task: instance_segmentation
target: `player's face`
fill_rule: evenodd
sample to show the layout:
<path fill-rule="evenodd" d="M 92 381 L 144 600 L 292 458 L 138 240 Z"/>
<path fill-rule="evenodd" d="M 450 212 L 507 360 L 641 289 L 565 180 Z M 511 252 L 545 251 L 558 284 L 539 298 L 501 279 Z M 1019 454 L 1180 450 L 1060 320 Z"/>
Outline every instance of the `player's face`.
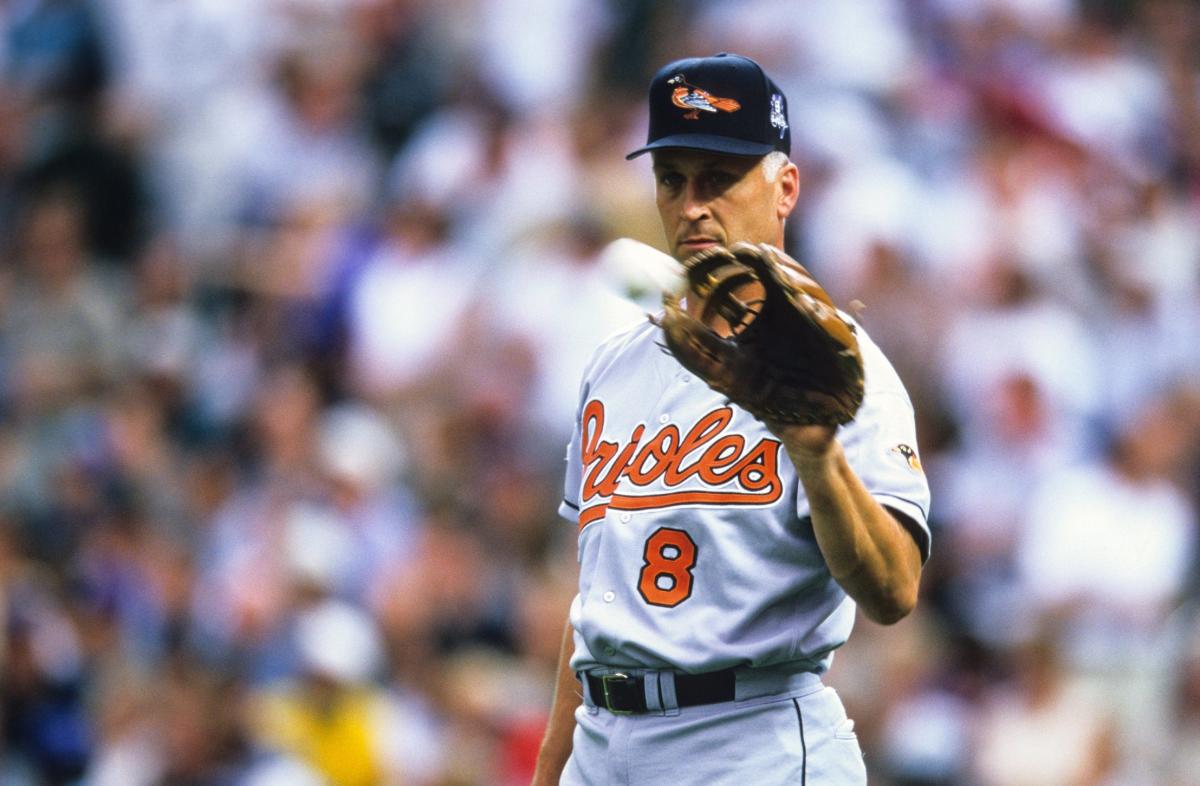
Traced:
<path fill-rule="evenodd" d="M 681 261 L 704 248 L 716 245 L 728 246 L 740 241 L 769 243 L 783 247 L 783 222 L 794 206 L 798 192 L 798 175 L 794 166 L 788 163 L 774 182 L 767 182 L 762 170 L 762 159 L 723 155 L 701 151 L 670 149 L 655 152 L 653 168 L 656 180 L 656 201 L 671 253 Z"/>

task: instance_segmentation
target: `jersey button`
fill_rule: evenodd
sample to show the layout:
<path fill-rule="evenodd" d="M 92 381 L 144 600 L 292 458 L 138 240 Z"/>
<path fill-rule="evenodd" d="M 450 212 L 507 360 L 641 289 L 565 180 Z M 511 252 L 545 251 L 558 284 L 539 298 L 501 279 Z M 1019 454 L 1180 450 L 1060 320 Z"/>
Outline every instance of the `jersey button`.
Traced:
<path fill-rule="evenodd" d="M 630 513 L 626 512 L 621 514 L 620 519 L 624 524 L 630 521 L 632 517 Z"/>
<path fill-rule="evenodd" d="M 603 600 L 608 603 L 614 602 L 615 597 L 615 593 L 612 591 L 606 591 L 603 595 Z"/>
<path fill-rule="evenodd" d="M 665 413 L 660 415 L 658 419 L 661 424 L 665 424 L 669 422 L 670 418 L 669 414 Z"/>

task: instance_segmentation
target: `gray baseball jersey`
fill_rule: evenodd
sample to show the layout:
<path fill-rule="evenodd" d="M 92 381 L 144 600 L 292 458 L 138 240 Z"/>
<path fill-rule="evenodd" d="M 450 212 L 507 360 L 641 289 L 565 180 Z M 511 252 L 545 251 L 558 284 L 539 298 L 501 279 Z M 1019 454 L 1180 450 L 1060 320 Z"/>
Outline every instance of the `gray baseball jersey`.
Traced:
<path fill-rule="evenodd" d="M 781 444 L 758 420 L 726 401 L 662 349 L 660 329 L 647 322 L 611 338 L 596 351 L 585 371 L 575 432 L 568 450 L 564 500 L 559 512 L 579 528 L 580 585 L 569 615 L 576 633 L 572 670 L 612 667 L 679 670 L 696 673 L 732 667 L 796 663 L 799 669 L 821 672 L 850 634 L 855 614 L 854 603 L 830 576 L 812 530 L 805 493 Z M 850 464 L 872 495 L 881 503 L 908 517 L 924 560 L 929 551 L 929 489 L 917 455 L 912 404 L 891 364 L 860 327 L 858 334 L 865 365 L 866 395 L 856 419 L 837 434 Z"/>

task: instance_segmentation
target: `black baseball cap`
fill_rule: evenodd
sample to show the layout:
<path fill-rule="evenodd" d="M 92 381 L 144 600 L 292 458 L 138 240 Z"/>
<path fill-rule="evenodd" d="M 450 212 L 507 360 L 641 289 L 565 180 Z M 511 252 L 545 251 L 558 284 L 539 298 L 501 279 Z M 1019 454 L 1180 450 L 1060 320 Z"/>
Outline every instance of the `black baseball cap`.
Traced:
<path fill-rule="evenodd" d="M 631 159 L 649 151 L 667 148 L 683 148 L 746 156 L 762 156 L 777 150 L 790 155 L 790 130 L 787 118 L 787 101 L 782 91 L 755 61 L 743 56 L 723 52 L 710 57 L 682 59 L 668 64 L 655 75 L 649 87 L 650 120 L 647 144 L 625 157 Z"/>

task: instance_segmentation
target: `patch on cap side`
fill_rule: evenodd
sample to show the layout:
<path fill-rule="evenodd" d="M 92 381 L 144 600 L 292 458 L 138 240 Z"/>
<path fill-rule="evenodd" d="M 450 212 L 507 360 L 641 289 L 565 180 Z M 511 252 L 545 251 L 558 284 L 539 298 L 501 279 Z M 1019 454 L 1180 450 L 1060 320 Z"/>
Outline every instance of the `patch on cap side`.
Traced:
<path fill-rule="evenodd" d="M 774 93 L 771 98 L 770 105 L 770 124 L 779 131 L 780 140 L 788 129 L 788 125 L 784 108 L 782 95 L 778 93 Z"/>

